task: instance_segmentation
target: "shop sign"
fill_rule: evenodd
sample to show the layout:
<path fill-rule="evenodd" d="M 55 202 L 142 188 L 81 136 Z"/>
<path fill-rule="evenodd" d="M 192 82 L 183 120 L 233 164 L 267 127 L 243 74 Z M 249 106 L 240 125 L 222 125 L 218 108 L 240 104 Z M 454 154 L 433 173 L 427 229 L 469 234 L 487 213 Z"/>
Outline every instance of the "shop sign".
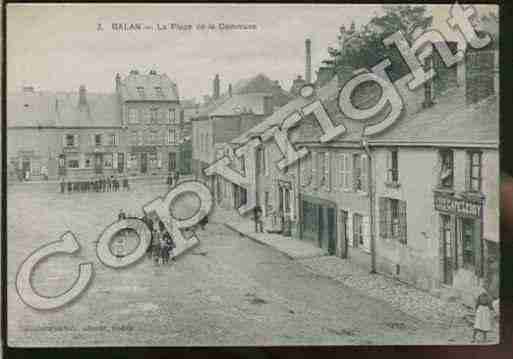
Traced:
<path fill-rule="evenodd" d="M 464 199 L 461 199 L 439 195 L 435 195 L 434 204 L 436 210 L 440 211 L 449 212 L 458 215 L 468 216 L 475 217 L 480 217 L 482 208 L 481 203 L 472 202 Z"/>

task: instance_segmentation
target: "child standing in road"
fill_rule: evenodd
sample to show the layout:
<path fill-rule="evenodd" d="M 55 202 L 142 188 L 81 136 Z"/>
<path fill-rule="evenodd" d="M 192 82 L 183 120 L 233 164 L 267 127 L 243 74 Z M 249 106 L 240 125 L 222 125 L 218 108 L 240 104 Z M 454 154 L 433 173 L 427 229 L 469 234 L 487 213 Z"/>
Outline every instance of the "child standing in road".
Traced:
<path fill-rule="evenodd" d="M 493 309 L 492 304 L 492 299 L 488 293 L 483 289 L 478 297 L 476 301 L 476 309 L 474 325 L 473 336 L 472 343 L 476 342 L 476 337 L 478 332 L 481 332 L 482 336 L 482 342 L 486 342 L 487 338 L 487 334 L 491 329 L 491 313 Z"/>

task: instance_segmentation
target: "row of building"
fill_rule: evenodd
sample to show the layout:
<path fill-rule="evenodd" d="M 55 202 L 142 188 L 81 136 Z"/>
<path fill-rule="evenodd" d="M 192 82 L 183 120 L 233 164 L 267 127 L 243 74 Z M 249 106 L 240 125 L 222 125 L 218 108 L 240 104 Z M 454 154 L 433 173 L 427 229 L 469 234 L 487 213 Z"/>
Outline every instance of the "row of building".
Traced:
<path fill-rule="evenodd" d="M 405 105 L 402 115 L 392 127 L 368 138 L 362 138 L 363 124 L 342 115 L 337 104 L 339 89 L 353 74 L 340 72 L 318 86 L 312 99 L 296 98 L 279 107 L 273 107 L 272 113 L 258 112 L 264 119 L 254 119 L 252 128 L 244 130 L 242 114 L 215 116 L 227 107 L 236 107 L 233 96 L 208 109 L 209 116 L 193 119 L 193 161 L 200 161 L 194 170 L 198 177 L 207 179 L 219 206 L 236 210 L 246 202 L 246 190 L 217 175 L 205 178 L 202 168 L 277 124 L 315 99 L 321 99 L 334 123 L 344 122 L 348 133 L 328 143 L 320 143 L 321 130 L 314 118 L 305 117 L 296 128 L 289 130 L 289 137 L 294 146 L 308 148 L 309 155 L 282 171 L 275 164 L 283 157 L 273 139 L 265 141 L 258 150 L 256 194 L 257 204 L 263 209 L 264 221 L 279 214 L 282 233 L 294 240 L 309 241 L 331 254 L 357 262 L 373 271 L 384 273 L 424 289 L 472 301 L 479 286 L 485 286 L 494 296 L 498 296 L 499 270 L 499 164 L 498 53 L 495 45 L 478 52 L 469 52 L 465 61 L 447 70 L 437 56 L 432 63 L 439 75 L 413 92 L 405 85 L 412 77 L 404 77 L 396 83 Z M 354 94 L 354 105 L 369 106 L 380 98 L 380 89 L 361 85 Z M 243 160 L 236 162 L 236 170 L 245 171 Z M 382 112 L 368 122 L 379 122 Z"/>
<path fill-rule="evenodd" d="M 21 92 L 7 94 L 7 144 L 8 178 L 12 180 L 53 180 L 61 178 L 88 178 L 100 175 L 114 175 L 143 176 L 162 175 L 170 171 L 191 172 L 192 147 L 190 118 L 197 113 L 198 107 L 195 103 L 180 101 L 177 85 L 165 74 L 158 74 L 155 70 L 143 75 L 134 69 L 123 80 L 118 73 L 115 78 L 115 91 L 111 94 L 88 93 L 85 86 L 81 86 L 78 93 L 54 93 L 36 90 L 30 86 L 25 86 Z"/>

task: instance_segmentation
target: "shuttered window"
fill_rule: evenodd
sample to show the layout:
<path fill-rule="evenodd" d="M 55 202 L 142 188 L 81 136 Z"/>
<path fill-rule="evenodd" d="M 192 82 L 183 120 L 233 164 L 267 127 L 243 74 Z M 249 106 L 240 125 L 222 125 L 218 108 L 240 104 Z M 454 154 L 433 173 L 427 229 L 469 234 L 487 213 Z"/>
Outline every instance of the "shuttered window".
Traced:
<path fill-rule="evenodd" d="M 357 191 L 361 190 L 362 183 L 361 182 L 361 156 L 358 154 L 354 154 L 353 157 L 353 191 Z"/>
<path fill-rule="evenodd" d="M 466 176 L 467 190 L 474 192 L 480 192 L 481 190 L 482 166 L 481 161 L 482 163 L 482 157 L 481 152 L 477 151 L 469 151 L 467 154 L 467 174 Z"/>
<path fill-rule="evenodd" d="M 362 155 L 361 158 L 361 191 L 366 192 L 368 191 L 368 159 L 367 155 Z"/>
<path fill-rule="evenodd" d="M 398 153 L 397 149 L 393 149 L 387 152 L 387 181 L 390 182 L 394 183 L 398 182 L 399 173 L 398 172 Z"/>
<path fill-rule="evenodd" d="M 351 188 L 351 183 L 350 160 L 350 156 L 341 152 L 338 157 L 338 182 L 337 184 L 340 190 L 347 190 Z"/>

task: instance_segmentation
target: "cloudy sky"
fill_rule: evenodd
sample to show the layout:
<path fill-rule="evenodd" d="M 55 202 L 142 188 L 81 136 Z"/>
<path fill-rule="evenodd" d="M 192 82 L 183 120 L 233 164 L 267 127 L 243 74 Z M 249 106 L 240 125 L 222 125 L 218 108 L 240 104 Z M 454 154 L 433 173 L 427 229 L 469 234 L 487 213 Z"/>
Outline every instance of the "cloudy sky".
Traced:
<path fill-rule="evenodd" d="M 114 88 L 114 75 L 118 72 L 125 76 L 132 68 L 146 73 L 151 69 L 167 73 L 178 85 L 182 98 L 200 97 L 212 93 L 212 79 L 217 72 L 221 78 L 221 90 L 225 91 L 229 83 L 263 72 L 289 89 L 293 78 L 300 74 L 304 75 L 304 39 L 312 39 L 312 66 L 315 70 L 327 56 L 326 47 L 335 45 L 339 25 L 349 25 L 353 19 L 357 26 L 366 23 L 376 13 L 382 12 L 380 5 L 193 5 L 179 4 L 113 5 L 83 4 L 31 5 L 9 4 L 7 14 L 7 78 L 9 91 L 19 90 L 23 85 L 34 85 L 37 89 L 57 91 L 76 91 L 81 84 L 85 84 L 90 92 L 112 92 Z M 141 23 L 155 27 L 159 24 L 177 23 L 193 25 L 192 31 L 167 30 L 163 31 L 147 30 L 132 32 L 112 31 L 112 23 Z M 203 31 L 195 29 L 196 24 L 221 24 L 256 24 L 257 30 Z M 434 9 L 435 26 L 441 25 L 448 16 L 447 7 Z M 96 30 L 100 22 L 104 30 Z"/>

